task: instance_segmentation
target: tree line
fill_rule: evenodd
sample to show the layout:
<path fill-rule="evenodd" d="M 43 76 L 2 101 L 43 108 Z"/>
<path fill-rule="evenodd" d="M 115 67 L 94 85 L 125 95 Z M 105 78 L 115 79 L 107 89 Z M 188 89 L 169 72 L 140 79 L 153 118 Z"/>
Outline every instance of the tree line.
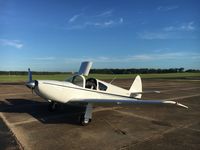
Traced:
<path fill-rule="evenodd" d="M 142 74 L 157 73 L 176 73 L 191 72 L 200 72 L 200 70 L 191 69 L 185 70 L 183 69 L 185 68 L 177 68 L 161 69 L 146 68 L 134 69 L 136 68 L 132 68 L 130 69 L 91 69 L 90 73 L 105 74 Z"/>
<path fill-rule="evenodd" d="M 176 68 L 162 69 L 144 68 L 134 69 L 136 68 L 132 68 L 128 69 L 92 69 L 91 68 L 90 73 L 101 74 L 140 74 L 157 73 L 176 73 L 191 72 L 195 73 L 196 72 L 200 72 L 200 70 L 194 69 L 183 70 L 185 69 L 183 68 Z M 70 72 L 51 72 L 37 71 L 33 71 L 32 74 L 37 75 L 46 75 L 63 74 L 73 74 Z M 0 71 L 0 75 L 27 75 L 27 71 Z"/>
<path fill-rule="evenodd" d="M 29 73 L 26 71 L 0 71 L 0 75 L 26 75 Z M 32 74 L 37 75 L 48 75 L 61 74 L 65 74 L 70 72 L 52 72 L 38 71 L 32 71 Z"/>

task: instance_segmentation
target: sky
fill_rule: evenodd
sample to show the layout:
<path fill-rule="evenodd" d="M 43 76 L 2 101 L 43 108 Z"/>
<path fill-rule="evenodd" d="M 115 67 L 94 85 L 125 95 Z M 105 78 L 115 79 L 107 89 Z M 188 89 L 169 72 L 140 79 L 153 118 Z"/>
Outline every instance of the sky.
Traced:
<path fill-rule="evenodd" d="M 0 0 L 0 70 L 13 71 L 24 71 L 30 68 L 35 71 L 77 71 L 81 61 L 93 61 L 93 68 L 178 68 L 183 67 L 186 69 L 200 69 L 200 0 L 103 0 L 100 1 L 90 0 Z"/>

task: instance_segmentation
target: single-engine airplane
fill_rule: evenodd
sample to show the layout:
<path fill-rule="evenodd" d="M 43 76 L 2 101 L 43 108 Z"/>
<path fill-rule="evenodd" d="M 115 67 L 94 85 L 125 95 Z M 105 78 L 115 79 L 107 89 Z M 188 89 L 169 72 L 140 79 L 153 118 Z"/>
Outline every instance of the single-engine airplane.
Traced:
<path fill-rule="evenodd" d="M 142 83 L 141 79 L 139 75 L 137 75 L 131 86 L 129 90 L 127 90 L 109 83 L 93 78 L 85 78 L 88 76 L 90 69 L 92 65 L 92 62 L 82 62 L 78 73 L 77 73 L 70 78 L 65 81 L 43 80 L 32 80 L 32 74 L 29 68 L 28 71 L 28 82 L 26 82 L 26 86 L 31 89 L 39 96 L 43 98 L 49 102 L 49 110 L 52 111 L 56 108 L 57 103 L 74 103 L 78 104 L 85 105 L 85 111 L 80 117 L 80 125 L 86 125 L 90 123 L 92 118 L 92 114 L 93 104 L 99 103 L 124 104 L 170 104 L 180 106 L 185 108 L 189 108 L 184 105 L 174 101 L 160 100 L 141 100 L 142 93 L 147 93 L 152 92 L 159 93 L 159 91 L 142 91 Z"/>

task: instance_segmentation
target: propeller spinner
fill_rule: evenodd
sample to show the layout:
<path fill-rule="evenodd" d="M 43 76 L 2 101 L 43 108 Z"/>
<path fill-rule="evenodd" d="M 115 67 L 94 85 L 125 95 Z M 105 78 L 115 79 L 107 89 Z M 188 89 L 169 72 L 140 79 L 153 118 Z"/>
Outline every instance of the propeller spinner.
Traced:
<path fill-rule="evenodd" d="M 32 73 L 29 67 L 28 69 L 28 82 L 26 82 L 26 86 L 31 89 L 32 89 L 32 93 L 33 91 L 33 89 L 38 85 L 38 81 L 36 80 L 32 80 Z"/>

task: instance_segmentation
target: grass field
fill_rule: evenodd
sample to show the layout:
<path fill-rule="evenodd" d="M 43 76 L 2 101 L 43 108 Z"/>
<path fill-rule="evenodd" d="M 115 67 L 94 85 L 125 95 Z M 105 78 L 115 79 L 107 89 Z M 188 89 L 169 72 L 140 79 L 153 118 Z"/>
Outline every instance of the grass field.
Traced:
<path fill-rule="evenodd" d="M 200 73 L 167 73 L 163 74 L 141 74 L 141 77 L 146 79 L 148 78 L 161 79 L 165 78 L 176 79 L 189 79 L 193 78 L 200 79 Z M 90 74 L 89 78 L 90 77 L 92 77 L 104 80 L 107 79 L 111 79 L 115 78 L 120 79 L 127 79 L 136 78 L 134 77 L 138 74 L 118 74 L 114 75 L 108 74 Z M 0 82 L 23 82 L 27 81 L 27 75 L 0 75 Z M 56 74 L 54 75 L 33 75 L 33 79 L 44 80 L 64 80 L 72 75 L 68 74 Z"/>

